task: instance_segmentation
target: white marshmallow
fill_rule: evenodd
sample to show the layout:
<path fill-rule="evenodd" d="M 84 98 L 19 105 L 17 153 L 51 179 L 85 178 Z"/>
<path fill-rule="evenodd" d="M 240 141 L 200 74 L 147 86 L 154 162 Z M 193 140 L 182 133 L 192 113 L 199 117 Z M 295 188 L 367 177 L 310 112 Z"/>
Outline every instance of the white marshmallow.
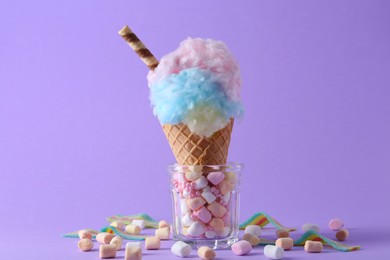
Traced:
<path fill-rule="evenodd" d="M 209 204 L 213 203 L 216 199 L 216 196 L 212 193 L 209 191 L 203 191 L 201 195 L 207 202 Z"/>
<path fill-rule="evenodd" d="M 258 237 L 261 235 L 261 227 L 257 225 L 248 225 L 245 229 L 245 234 L 249 233 L 254 235 Z"/>
<path fill-rule="evenodd" d="M 216 232 L 211 230 L 210 231 L 206 231 L 205 234 L 206 237 L 210 239 L 214 238 L 216 236 Z"/>
<path fill-rule="evenodd" d="M 142 230 L 143 229 L 145 228 L 145 220 L 140 220 L 136 219 L 132 221 L 132 224 L 135 225 L 139 226 Z"/>
<path fill-rule="evenodd" d="M 184 214 L 188 213 L 189 211 L 189 209 L 186 202 L 186 199 L 181 199 L 180 201 L 181 213 Z"/>
<path fill-rule="evenodd" d="M 192 223 L 187 230 L 187 234 L 191 235 L 192 236 L 199 236 L 204 234 L 205 232 L 203 225 L 201 224 L 197 221 L 196 221 Z"/>
<path fill-rule="evenodd" d="M 264 248 L 264 254 L 267 258 L 272 259 L 279 260 L 277 259 L 282 259 L 284 256 L 284 249 L 280 247 L 271 245 L 266 245 Z"/>
<path fill-rule="evenodd" d="M 182 195 L 183 193 L 183 197 L 185 198 L 189 197 L 190 193 L 187 189 L 184 189 Z"/>
<path fill-rule="evenodd" d="M 184 257 L 188 256 L 191 252 L 192 251 L 192 247 L 188 244 L 185 243 L 181 241 L 177 241 L 177 242 L 173 244 L 171 248 L 171 252 L 175 255 L 180 257 Z"/>
<path fill-rule="evenodd" d="M 222 198 L 222 199 L 226 205 L 229 201 L 231 196 L 231 193 L 229 192 L 225 194 Z"/>
<path fill-rule="evenodd" d="M 223 231 L 216 232 L 216 235 L 221 237 L 225 237 L 228 236 L 231 230 L 231 228 L 227 226 L 223 226 L 225 227 L 221 230 Z"/>
<path fill-rule="evenodd" d="M 189 226 L 194 222 L 192 218 L 191 219 L 191 215 L 192 214 L 189 213 L 185 214 L 182 218 L 182 225 L 185 226 Z"/>
<path fill-rule="evenodd" d="M 318 232 L 320 231 L 319 226 L 315 224 L 307 223 L 302 226 L 302 230 L 305 232 L 312 230 Z"/>
<path fill-rule="evenodd" d="M 195 190 L 199 190 L 202 189 L 208 185 L 208 180 L 203 176 L 202 176 L 195 181 L 194 182 L 194 188 Z"/>
<path fill-rule="evenodd" d="M 142 246 L 141 242 L 127 242 L 126 244 L 126 248 L 133 247 L 141 247 Z"/>

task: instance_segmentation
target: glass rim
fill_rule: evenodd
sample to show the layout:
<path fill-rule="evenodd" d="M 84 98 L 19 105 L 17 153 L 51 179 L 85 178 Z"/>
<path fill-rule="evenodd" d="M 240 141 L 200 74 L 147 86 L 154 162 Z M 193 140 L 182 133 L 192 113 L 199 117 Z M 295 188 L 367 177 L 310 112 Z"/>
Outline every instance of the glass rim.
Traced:
<path fill-rule="evenodd" d="M 194 167 L 205 167 L 206 169 L 213 170 L 219 170 L 217 169 L 234 171 L 235 172 L 240 171 L 244 168 L 244 164 L 243 163 L 235 162 L 227 162 L 227 163 L 219 165 L 181 165 L 177 163 L 173 163 L 168 165 L 167 168 L 170 172 L 174 171 L 183 170 L 193 170 Z"/>

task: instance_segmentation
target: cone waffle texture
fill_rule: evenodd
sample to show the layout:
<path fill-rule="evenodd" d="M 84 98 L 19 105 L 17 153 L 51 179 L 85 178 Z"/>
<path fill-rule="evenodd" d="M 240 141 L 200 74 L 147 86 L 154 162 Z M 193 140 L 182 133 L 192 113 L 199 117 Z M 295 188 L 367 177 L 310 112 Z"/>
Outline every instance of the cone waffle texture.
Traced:
<path fill-rule="evenodd" d="M 162 126 L 164 132 L 168 140 L 178 164 L 183 165 L 221 165 L 226 164 L 234 120 L 232 118 L 228 125 L 224 128 L 216 132 L 211 136 L 207 138 L 193 134 L 185 124 L 178 124 L 174 125 L 166 124 Z"/>

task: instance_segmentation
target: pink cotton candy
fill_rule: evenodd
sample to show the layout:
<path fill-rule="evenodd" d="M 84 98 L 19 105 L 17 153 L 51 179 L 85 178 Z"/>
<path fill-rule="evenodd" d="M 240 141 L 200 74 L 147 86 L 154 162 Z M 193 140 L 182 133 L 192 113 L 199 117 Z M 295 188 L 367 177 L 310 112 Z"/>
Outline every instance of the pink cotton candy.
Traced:
<path fill-rule="evenodd" d="M 149 72 L 148 77 L 149 86 L 164 79 L 172 74 L 177 74 L 184 69 L 195 68 L 206 70 L 213 73 L 217 78 L 227 97 L 234 101 L 239 101 L 240 99 L 241 79 L 238 65 L 231 54 L 227 47 L 223 42 L 210 39 L 188 38 L 180 44 L 179 48 L 161 58 L 159 65 L 155 70 Z"/>

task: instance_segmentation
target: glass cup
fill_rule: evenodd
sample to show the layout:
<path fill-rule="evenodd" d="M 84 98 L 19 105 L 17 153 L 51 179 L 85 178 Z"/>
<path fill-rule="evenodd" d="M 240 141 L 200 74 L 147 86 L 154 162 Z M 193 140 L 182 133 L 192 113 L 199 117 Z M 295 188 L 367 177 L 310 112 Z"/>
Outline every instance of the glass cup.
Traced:
<path fill-rule="evenodd" d="M 173 223 L 172 231 L 173 239 L 182 241 L 198 247 L 205 245 L 215 249 L 229 247 L 238 240 L 239 226 L 239 192 L 240 182 L 243 165 L 239 163 L 228 163 L 224 165 L 198 165 L 190 166 L 174 164 L 168 166 L 168 170 L 170 175 L 170 189 L 172 201 Z"/>

